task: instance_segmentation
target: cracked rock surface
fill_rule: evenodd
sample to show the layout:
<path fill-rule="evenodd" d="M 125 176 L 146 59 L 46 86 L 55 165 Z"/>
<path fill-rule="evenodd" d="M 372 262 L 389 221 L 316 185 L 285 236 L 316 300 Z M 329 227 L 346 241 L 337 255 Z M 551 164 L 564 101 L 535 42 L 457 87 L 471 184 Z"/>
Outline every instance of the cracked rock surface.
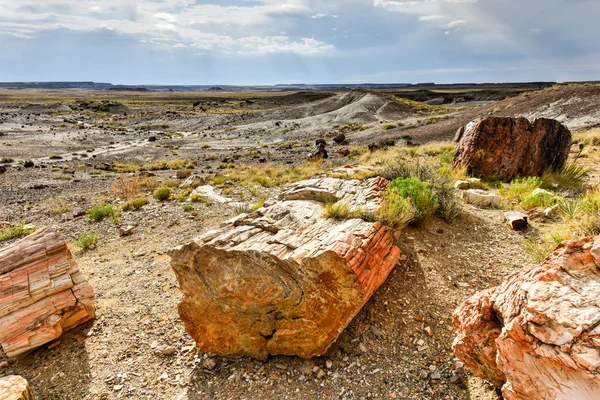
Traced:
<path fill-rule="evenodd" d="M 528 266 L 506 278 L 499 287 L 483 291 L 467 300 L 454 312 L 453 322 L 458 334 L 453 346 L 456 354 L 473 372 L 501 388 L 505 400 L 581 399 L 580 400 L 600 399 L 600 258 L 596 256 L 599 238 L 589 237 L 580 240 L 563 242 L 550 256 L 539 265 Z"/>
<path fill-rule="evenodd" d="M 365 182 L 324 178 L 300 182 L 282 195 L 282 200 L 250 214 L 243 214 L 226 222 L 220 227 L 171 252 L 172 264 L 184 296 L 178 310 L 188 332 L 202 350 L 210 354 L 229 356 L 248 356 L 264 360 L 269 354 L 297 355 L 306 358 L 322 355 L 384 281 L 399 260 L 400 252 L 390 231 L 380 223 L 367 222 L 361 219 L 337 220 L 323 217 L 325 201 L 344 201 L 351 207 L 369 211 L 377 208 L 388 182 L 378 177 Z"/>
<path fill-rule="evenodd" d="M 48 228 L 39 231 L 5 248 L 0 251 L 0 344 L 8 357 L 15 357 L 60 337 L 62 333 L 94 318 L 95 310 L 93 289 L 79 268 L 69 249 L 65 240 L 58 228 Z"/>

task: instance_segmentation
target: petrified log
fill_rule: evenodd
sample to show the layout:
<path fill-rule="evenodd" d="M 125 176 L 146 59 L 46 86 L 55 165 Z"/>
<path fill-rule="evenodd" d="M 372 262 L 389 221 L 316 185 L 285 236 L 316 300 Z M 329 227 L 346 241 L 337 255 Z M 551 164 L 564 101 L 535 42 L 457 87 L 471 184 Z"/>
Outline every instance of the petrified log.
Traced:
<path fill-rule="evenodd" d="M 221 228 L 214 230 L 171 252 L 172 264 L 184 296 L 178 310 L 188 332 L 203 351 L 213 355 L 232 356 L 248 356 L 264 360 L 269 354 L 297 355 L 304 358 L 322 355 L 385 280 L 399 259 L 400 251 L 394 244 L 392 235 L 383 224 L 354 219 L 341 221 L 323 218 L 325 202 L 344 202 L 367 213 L 379 207 L 382 194 L 387 190 L 387 180 L 377 177 L 366 182 L 325 178 L 301 182 L 283 194 L 282 200 L 250 214 L 243 214 L 225 223 Z"/>
<path fill-rule="evenodd" d="M 507 221 L 513 230 L 518 230 L 516 231 L 525 230 L 528 228 L 528 216 L 522 213 L 509 211 L 504 214 Z"/>
<path fill-rule="evenodd" d="M 0 399 L 5 400 L 32 400 L 29 384 L 27 380 L 20 376 L 10 375 L 0 378 Z"/>
<path fill-rule="evenodd" d="M 94 291 L 79 268 L 58 228 L 47 228 L 39 231 L 5 248 L 0 250 L 0 343 L 9 358 L 17 356 L 60 337 L 62 333 L 94 318 Z"/>
<path fill-rule="evenodd" d="M 600 398 L 600 286 L 600 238 L 589 237 L 580 240 L 563 242 L 550 256 L 539 265 L 528 266 L 506 278 L 499 287 L 481 292 L 464 302 L 453 314 L 453 323 L 458 335 L 453 346 L 455 353 L 474 373 L 500 387 L 506 400 L 528 400 L 567 399 L 590 400 Z"/>
<path fill-rule="evenodd" d="M 467 167 L 469 173 L 477 176 L 509 180 L 518 176 L 540 176 L 548 170 L 562 170 L 567 160 L 571 143 L 571 134 L 568 128 L 555 120 L 540 118 L 531 123 L 525 118 L 494 117 L 490 116 L 478 119 L 459 129 L 455 137 L 456 147 L 453 163 L 454 168 Z"/>

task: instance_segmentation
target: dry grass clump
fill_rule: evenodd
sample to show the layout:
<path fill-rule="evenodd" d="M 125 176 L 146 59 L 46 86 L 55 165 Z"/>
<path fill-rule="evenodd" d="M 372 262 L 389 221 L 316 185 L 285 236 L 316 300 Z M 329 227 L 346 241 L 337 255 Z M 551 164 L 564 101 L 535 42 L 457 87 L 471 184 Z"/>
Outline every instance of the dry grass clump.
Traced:
<path fill-rule="evenodd" d="M 123 211 L 136 211 L 140 209 L 148 203 L 148 199 L 145 197 L 138 197 L 127 202 L 123 207 Z"/>
<path fill-rule="evenodd" d="M 596 146 L 600 146 L 600 128 L 596 128 L 590 130 L 581 132 L 577 132 L 573 134 L 573 142 L 586 145 Z"/>
<path fill-rule="evenodd" d="M 295 182 L 308 179 L 318 174 L 324 173 L 332 165 L 322 161 L 315 161 L 306 163 L 295 167 L 280 165 L 250 166 L 240 166 L 236 168 L 227 170 L 221 175 L 216 176 L 212 179 L 211 184 L 216 187 L 222 187 L 225 182 L 232 182 L 238 185 L 247 187 L 257 185 L 268 188 L 278 186 L 286 183 Z"/>
<path fill-rule="evenodd" d="M 72 211 L 73 207 L 69 204 L 65 198 L 56 197 L 58 198 L 53 198 L 49 199 L 44 202 L 43 206 L 45 210 L 46 214 L 55 216 L 64 214 L 68 212 Z"/>
<path fill-rule="evenodd" d="M 158 160 L 151 164 L 122 163 L 118 162 L 113 162 L 111 169 L 113 172 L 126 173 L 145 171 L 170 170 L 190 170 L 196 167 L 195 163 L 188 159 L 176 159 L 174 160 Z"/>
<path fill-rule="evenodd" d="M 171 188 L 163 186 L 164 187 L 160 187 L 154 192 L 154 196 L 157 200 L 161 201 L 165 201 L 170 199 L 173 193 Z"/>
<path fill-rule="evenodd" d="M 524 246 L 526 251 L 534 261 L 539 262 L 552 252 L 557 245 L 563 241 L 600 234 L 600 188 L 595 188 L 597 189 L 571 199 L 562 199 L 558 200 L 560 217 L 557 222 L 537 236 L 531 237 L 524 242 Z"/>
<path fill-rule="evenodd" d="M 112 190 L 114 194 L 118 197 L 122 199 L 129 199 L 137 196 L 140 190 L 140 183 L 138 177 L 127 177 L 121 176 L 116 184 L 113 185 Z"/>

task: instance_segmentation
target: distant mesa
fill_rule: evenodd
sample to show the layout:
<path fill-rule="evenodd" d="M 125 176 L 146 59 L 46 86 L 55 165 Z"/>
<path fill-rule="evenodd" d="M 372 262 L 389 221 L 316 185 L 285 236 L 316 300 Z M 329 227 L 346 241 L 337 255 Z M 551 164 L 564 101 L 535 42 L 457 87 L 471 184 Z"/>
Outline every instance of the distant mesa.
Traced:
<path fill-rule="evenodd" d="M 205 91 L 210 92 L 225 92 L 226 90 L 221 87 L 217 86 L 214 86 L 209 88 Z"/>

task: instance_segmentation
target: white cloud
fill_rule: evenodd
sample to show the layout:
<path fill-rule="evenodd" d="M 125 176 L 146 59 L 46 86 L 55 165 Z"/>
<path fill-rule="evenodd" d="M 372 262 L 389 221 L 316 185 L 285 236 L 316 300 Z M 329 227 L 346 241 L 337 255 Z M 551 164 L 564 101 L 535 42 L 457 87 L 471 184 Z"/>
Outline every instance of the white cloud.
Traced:
<path fill-rule="evenodd" d="M 421 21 L 433 21 L 443 19 L 445 19 L 445 17 L 441 15 L 427 15 L 419 17 L 420 22 Z"/>
<path fill-rule="evenodd" d="M 464 20 L 456 20 L 448 23 L 448 27 L 450 28 L 465 24 L 468 22 Z"/>
<path fill-rule="evenodd" d="M 73 31 L 92 31 L 102 29 L 109 29 L 121 34 L 131 35 L 148 44 L 163 49 L 191 48 L 203 50 L 219 50 L 223 52 L 252 54 L 281 52 L 308 55 L 333 51 L 335 47 L 320 40 L 299 35 L 293 38 L 285 35 L 289 24 L 286 18 L 303 15 L 318 18 L 327 16 L 338 17 L 324 13 L 315 13 L 307 0 L 261 0 L 258 5 L 240 6 L 223 6 L 216 4 L 196 4 L 195 0 L 106 0 L 99 3 L 93 0 L 56 0 L 46 3 L 35 0 L 0 0 L 0 32 L 22 37 L 33 38 L 37 32 L 61 28 Z M 280 36 L 272 36 L 272 26 L 281 32 Z"/>

